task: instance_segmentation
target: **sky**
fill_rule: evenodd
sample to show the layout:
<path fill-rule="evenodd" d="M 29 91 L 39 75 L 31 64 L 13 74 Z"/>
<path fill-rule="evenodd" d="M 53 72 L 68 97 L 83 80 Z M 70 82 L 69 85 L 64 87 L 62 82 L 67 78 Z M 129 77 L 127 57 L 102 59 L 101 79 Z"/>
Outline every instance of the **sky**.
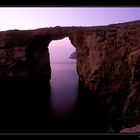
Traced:
<path fill-rule="evenodd" d="M 61 26 L 89 26 L 106 25 L 114 23 L 119 23 L 136 20 L 140 20 L 140 7 L 134 7 L 136 8 L 130 7 L 97 7 L 99 8 L 93 7 L 7 7 L 9 8 L 4 7 L 0 7 L 0 31 L 15 29 L 25 30 L 32 29 L 48 27 Z M 59 61 L 66 60 L 66 56 L 67 54 L 67 59 L 71 53 L 76 50 L 71 45 L 68 38 L 66 38 L 60 41 L 55 41 L 51 42 L 51 46 L 49 47 L 51 52 L 52 53 L 51 58 L 56 59 Z M 51 48 L 54 47 L 53 49 Z"/>
<path fill-rule="evenodd" d="M 136 8 L 131 7 L 127 8 L 107 7 L 97 7 L 99 8 L 91 7 L 41 7 L 15 7 L 17 8 L 11 7 L 7 8 L 5 7 L 1 7 L 0 10 L 0 30 L 17 29 L 33 29 L 45 27 L 62 26 L 88 26 L 105 25 L 113 23 L 116 23 L 129 21 L 136 20 L 140 19 L 140 7 L 134 7 Z"/>
<path fill-rule="evenodd" d="M 72 63 L 76 63 L 76 60 L 74 59 L 69 59 L 70 55 L 75 51 L 76 51 L 75 47 L 72 45 L 68 37 L 65 38 L 60 40 L 54 41 L 53 41 L 49 44 L 50 60 L 52 63 L 65 63 L 63 62 Z"/>

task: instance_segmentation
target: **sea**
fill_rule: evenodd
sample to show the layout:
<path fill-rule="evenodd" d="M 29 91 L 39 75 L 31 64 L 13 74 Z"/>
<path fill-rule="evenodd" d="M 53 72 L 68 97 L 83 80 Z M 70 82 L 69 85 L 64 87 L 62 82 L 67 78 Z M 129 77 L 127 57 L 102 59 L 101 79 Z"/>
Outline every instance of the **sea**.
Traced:
<path fill-rule="evenodd" d="M 76 133 L 80 134 L 87 133 L 93 134 L 100 133 L 107 133 L 107 131 L 110 126 L 110 119 L 108 113 L 100 103 L 97 97 L 94 96 L 94 93 L 91 93 L 85 89 L 83 85 L 79 81 L 76 66 L 76 61 L 68 63 L 51 63 L 51 67 L 52 71 L 51 77 L 50 84 L 46 83 L 41 84 L 29 82 L 21 82 L 23 83 L 13 81 L 13 82 L 9 81 L 1 82 L 0 107 L 1 114 L 0 115 L 1 122 L 0 127 L 0 133 L 14 133 L 49 134 L 53 134 L 60 133 L 58 134 L 69 133 Z"/>

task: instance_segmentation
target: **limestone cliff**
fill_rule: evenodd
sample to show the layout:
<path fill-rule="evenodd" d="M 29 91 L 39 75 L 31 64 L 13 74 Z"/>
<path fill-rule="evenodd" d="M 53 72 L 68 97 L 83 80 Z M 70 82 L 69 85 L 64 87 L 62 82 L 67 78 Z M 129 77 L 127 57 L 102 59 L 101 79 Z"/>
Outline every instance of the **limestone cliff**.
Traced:
<path fill-rule="evenodd" d="M 58 40 L 63 38 L 68 37 L 76 49 L 77 53 L 77 69 L 80 80 L 87 89 L 98 96 L 101 100 L 102 104 L 107 108 L 111 115 L 115 115 L 118 119 L 124 120 L 124 125 L 128 125 L 127 121 L 135 123 L 140 123 L 140 99 L 139 95 L 140 79 L 140 21 L 131 22 L 111 25 L 106 26 L 90 27 L 62 27 L 44 28 L 33 30 L 13 30 L 0 32 L 0 77 L 33 77 L 50 80 L 51 76 L 51 71 L 48 48 L 49 43 L 53 40 Z"/>

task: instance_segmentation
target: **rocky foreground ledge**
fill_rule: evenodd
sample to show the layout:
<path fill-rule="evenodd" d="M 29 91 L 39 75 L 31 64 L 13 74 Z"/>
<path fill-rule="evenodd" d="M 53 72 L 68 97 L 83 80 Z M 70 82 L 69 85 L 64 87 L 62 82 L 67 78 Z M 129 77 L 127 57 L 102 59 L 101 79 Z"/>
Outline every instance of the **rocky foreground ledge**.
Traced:
<path fill-rule="evenodd" d="M 127 133 L 131 134 L 131 133 L 135 134 L 139 134 L 140 132 L 140 125 L 136 125 L 136 126 L 128 128 L 125 128 L 120 131 L 120 133 L 122 133 L 129 134 Z"/>
<path fill-rule="evenodd" d="M 0 78 L 15 78 L 32 77 L 41 79 L 45 79 L 49 81 L 51 77 L 51 71 L 49 54 L 48 47 L 49 43 L 53 40 L 58 40 L 63 38 L 68 37 L 73 45 L 76 49 L 77 57 L 77 70 L 79 77 L 79 79 L 88 90 L 95 94 L 100 98 L 102 103 L 108 111 L 112 117 L 116 118 L 126 127 L 135 125 L 140 123 L 140 21 L 135 21 L 131 22 L 117 24 L 114 24 L 106 26 L 88 27 L 60 27 L 44 28 L 33 30 L 14 30 L 4 31 L 0 32 Z"/>

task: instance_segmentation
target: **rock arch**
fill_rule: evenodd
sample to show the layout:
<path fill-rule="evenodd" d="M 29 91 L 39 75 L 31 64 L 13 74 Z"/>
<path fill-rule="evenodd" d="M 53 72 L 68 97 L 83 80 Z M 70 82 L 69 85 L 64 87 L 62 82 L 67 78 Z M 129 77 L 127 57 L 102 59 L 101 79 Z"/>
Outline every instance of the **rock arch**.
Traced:
<path fill-rule="evenodd" d="M 0 32 L 0 77 L 14 77 L 33 77 L 41 79 L 45 79 L 50 80 L 51 74 L 49 55 L 48 49 L 47 47 L 52 40 L 58 40 L 68 36 L 73 46 L 76 47 L 77 55 L 77 67 L 79 78 L 85 87 L 100 97 L 104 104 L 106 104 L 109 106 L 113 105 L 114 101 L 121 100 L 121 102 L 116 102 L 115 108 L 110 108 L 112 112 L 123 112 L 123 108 L 125 108 L 125 115 L 131 117 L 135 120 L 140 114 L 139 107 L 139 88 L 140 82 L 139 73 L 139 65 L 140 61 L 139 57 L 140 41 L 140 21 L 131 22 L 97 27 L 60 27 L 44 28 L 33 30 L 12 30 Z M 138 100 L 134 103 L 133 109 L 129 106 L 130 102 L 130 95 L 132 99 Z M 127 96 L 128 98 L 127 107 L 124 107 Z M 113 100 L 108 101 L 108 97 Z M 130 112 L 133 112 L 133 116 L 131 116 Z"/>

